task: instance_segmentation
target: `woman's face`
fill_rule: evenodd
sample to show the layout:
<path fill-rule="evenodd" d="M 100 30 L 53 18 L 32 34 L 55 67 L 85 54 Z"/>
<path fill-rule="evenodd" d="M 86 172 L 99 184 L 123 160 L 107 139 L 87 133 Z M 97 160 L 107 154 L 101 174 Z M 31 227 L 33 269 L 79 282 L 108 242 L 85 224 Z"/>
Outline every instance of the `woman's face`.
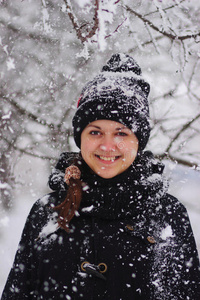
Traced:
<path fill-rule="evenodd" d="M 134 133 L 131 130 L 120 123 L 114 121 L 108 120 L 98 120 L 92 122 L 86 126 L 81 135 L 81 153 L 84 160 L 87 164 L 95 173 L 104 178 L 111 178 L 125 171 L 133 162 L 137 154 L 138 148 L 138 140 Z"/>

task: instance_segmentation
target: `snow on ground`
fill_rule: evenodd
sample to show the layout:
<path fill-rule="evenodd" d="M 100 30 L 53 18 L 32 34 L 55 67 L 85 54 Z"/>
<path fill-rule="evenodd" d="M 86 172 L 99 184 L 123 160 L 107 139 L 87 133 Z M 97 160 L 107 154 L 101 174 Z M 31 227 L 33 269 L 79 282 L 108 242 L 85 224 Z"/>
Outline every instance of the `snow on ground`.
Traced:
<path fill-rule="evenodd" d="M 186 167 L 179 166 L 174 169 L 174 164 L 168 164 L 167 167 L 167 173 L 171 175 L 171 182 L 169 192 L 179 199 L 183 203 L 187 209 L 191 223 L 194 234 L 196 240 L 198 251 L 200 257 L 200 230 L 199 232 L 200 223 L 200 171 L 195 171 Z"/>

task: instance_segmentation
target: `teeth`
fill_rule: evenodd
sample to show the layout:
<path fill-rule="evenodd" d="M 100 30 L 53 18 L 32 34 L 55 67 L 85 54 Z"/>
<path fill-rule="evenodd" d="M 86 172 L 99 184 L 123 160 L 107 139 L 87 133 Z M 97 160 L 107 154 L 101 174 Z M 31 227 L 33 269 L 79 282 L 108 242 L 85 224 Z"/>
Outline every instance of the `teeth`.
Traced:
<path fill-rule="evenodd" d="M 116 157 L 108 157 L 100 156 L 99 155 L 100 159 L 108 161 L 111 161 L 112 159 L 112 161 L 116 159 Z"/>

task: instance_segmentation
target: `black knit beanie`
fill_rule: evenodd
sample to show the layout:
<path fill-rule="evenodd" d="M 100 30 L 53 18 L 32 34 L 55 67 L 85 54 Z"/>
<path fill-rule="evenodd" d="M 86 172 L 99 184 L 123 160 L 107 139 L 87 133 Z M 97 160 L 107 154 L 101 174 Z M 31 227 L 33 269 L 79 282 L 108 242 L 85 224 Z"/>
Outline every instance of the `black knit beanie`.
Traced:
<path fill-rule="evenodd" d="M 96 120 L 100 120 L 104 119 L 111 120 L 121 123 L 133 131 L 139 140 L 139 148 L 140 150 L 144 149 L 148 141 L 150 133 L 149 116 L 148 96 L 150 89 L 150 85 L 141 77 L 141 69 L 134 59 L 128 55 L 124 54 L 114 54 L 103 68 L 101 73 L 95 77 L 92 81 L 88 82 L 83 89 L 78 103 L 78 107 L 72 122 L 74 129 L 74 139 L 76 144 L 80 149 L 81 137 L 81 133 L 88 124 Z"/>

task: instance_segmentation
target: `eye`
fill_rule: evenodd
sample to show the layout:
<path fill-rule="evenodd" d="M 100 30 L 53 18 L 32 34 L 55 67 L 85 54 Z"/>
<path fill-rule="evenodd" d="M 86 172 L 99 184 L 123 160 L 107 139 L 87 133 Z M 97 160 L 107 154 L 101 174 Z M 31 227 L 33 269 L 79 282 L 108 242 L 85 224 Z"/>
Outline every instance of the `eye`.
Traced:
<path fill-rule="evenodd" d="M 128 136 L 128 134 L 124 132 L 119 132 L 118 131 L 117 136 Z"/>
<path fill-rule="evenodd" d="M 95 130 L 93 130 L 88 133 L 91 135 L 100 135 L 101 133 L 102 132 Z"/>

